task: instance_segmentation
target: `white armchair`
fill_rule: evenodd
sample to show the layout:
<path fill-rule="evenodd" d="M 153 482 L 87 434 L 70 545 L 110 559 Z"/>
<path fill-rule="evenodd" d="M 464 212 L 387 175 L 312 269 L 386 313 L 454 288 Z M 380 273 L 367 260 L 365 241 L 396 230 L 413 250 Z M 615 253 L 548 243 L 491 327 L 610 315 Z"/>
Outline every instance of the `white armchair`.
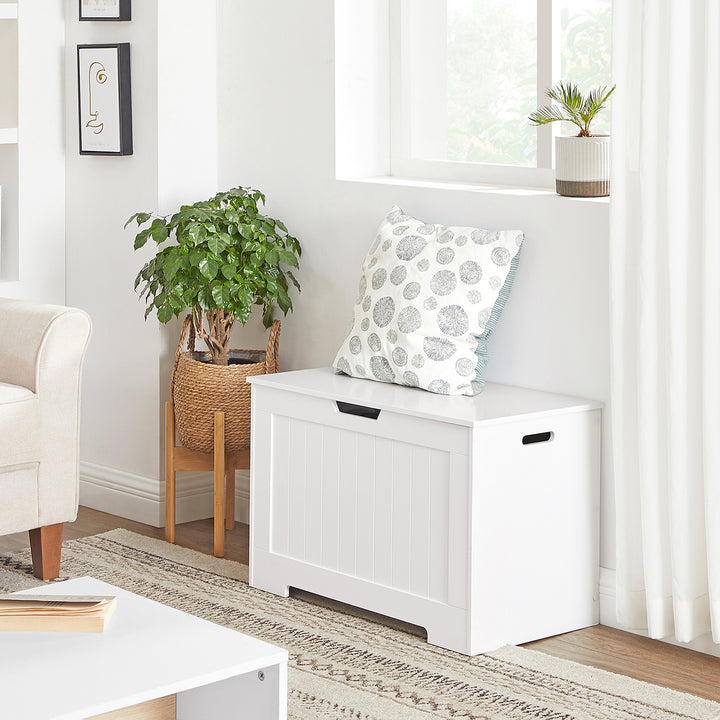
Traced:
<path fill-rule="evenodd" d="M 43 580 L 59 576 L 63 523 L 74 521 L 77 516 L 79 487 L 79 412 L 81 369 L 91 330 L 90 319 L 86 313 L 77 309 L 52 305 L 42 305 L 0 298 L 0 535 L 29 530 L 34 574 Z"/>

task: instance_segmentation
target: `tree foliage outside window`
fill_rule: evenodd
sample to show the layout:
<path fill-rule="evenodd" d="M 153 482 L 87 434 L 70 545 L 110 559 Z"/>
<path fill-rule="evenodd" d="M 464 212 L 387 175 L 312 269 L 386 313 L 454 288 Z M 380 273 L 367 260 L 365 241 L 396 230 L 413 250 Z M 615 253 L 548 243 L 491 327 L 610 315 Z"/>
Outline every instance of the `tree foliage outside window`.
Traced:
<path fill-rule="evenodd" d="M 611 86 L 611 0 L 566 0 L 560 11 L 561 50 L 560 75 L 564 81 L 573 83 L 587 92 L 591 88 L 603 85 Z M 599 115 L 593 125 L 593 133 L 598 134 L 610 134 L 610 99 L 606 106 L 608 110 Z M 572 128 L 563 128 L 563 134 L 574 134 Z"/>
<path fill-rule="evenodd" d="M 537 24 L 535 0 L 447 0 L 447 160 L 456 161 L 534 166 L 537 160 L 537 130 L 527 122 L 527 117 L 537 106 Z M 611 0 L 556 0 L 561 3 L 558 14 L 560 25 L 559 30 L 560 77 L 585 89 L 610 83 L 611 29 Z M 606 113 L 593 128 L 596 133 L 608 133 L 610 113 Z"/>
<path fill-rule="evenodd" d="M 537 147 L 536 131 L 528 125 L 525 118 L 536 106 L 536 22 L 535 1 L 515 2 L 504 0 L 447 0 L 447 160 L 532 166 L 536 163 Z"/>

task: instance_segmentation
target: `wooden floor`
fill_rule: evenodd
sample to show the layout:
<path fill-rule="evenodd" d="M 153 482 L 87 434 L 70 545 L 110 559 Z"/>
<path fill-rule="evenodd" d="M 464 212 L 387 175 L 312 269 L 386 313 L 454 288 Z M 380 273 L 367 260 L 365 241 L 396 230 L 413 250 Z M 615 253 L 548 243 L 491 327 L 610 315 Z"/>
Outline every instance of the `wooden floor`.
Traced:
<path fill-rule="evenodd" d="M 720 702 L 720 659 L 603 626 L 596 626 L 526 644 L 532 649 Z M 80 508 L 78 520 L 65 526 L 65 540 L 74 539 L 120 527 L 151 537 L 164 538 L 164 530 L 85 508 Z M 177 526 L 176 543 L 212 555 L 213 520 L 207 519 Z M 248 560 L 248 526 L 236 523 L 235 531 L 226 533 L 226 558 L 247 564 Z M 28 533 L 0 537 L 0 554 L 29 547 Z"/>

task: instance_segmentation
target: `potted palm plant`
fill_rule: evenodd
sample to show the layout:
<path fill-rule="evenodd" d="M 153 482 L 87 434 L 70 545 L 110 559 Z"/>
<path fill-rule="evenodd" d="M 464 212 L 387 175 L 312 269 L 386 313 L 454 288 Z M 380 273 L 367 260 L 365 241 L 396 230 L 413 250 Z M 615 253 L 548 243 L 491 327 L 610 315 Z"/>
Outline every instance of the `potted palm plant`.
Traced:
<path fill-rule="evenodd" d="M 610 152 L 608 135 L 593 135 L 589 126 L 602 109 L 615 88 L 599 87 L 583 95 L 575 84 L 561 82 L 546 91 L 547 96 L 554 102 L 540 108 L 529 116 L 530 123 L 539 126 L 563 120 L 575 124 L 579 129 L 577 136 L 559 136 L 555 138 L 556 172 L 556 192 L 561 195 L 579 197 L 596 197 L 610 195 Z"/>
<path fill-rule="evenodd" d="M 226 446 L 230 451 L 249 446 L 249 418 L 250 386 L 244 381 L 248 375 L 277 371 L 279 323 L 274 317 L 277 306 L 286 315 L 292 308 L 290 285 L 299 290 L 300 286 L 291 268 L 298 268 L 301 249 L 299 241 L 289 233 L 283 223 L 262 213 L 260 209 L 266 197 L 256 189 L 237 187 L 191 205 L 184 205 L 175 213 L 164 217 L 144 212 L 133 214 L 124 227 L 134 221 L 142 228 L 135 237 L 134 248 L 139 250 L 151 240 L 157 245 L 157 252 L 141 269 L 135 280 L 135 288 L 146 302 L 145 318 L 154 311 L 162 324 L 189 311 L 182 330 L 172 381 L 172 393 L 176 423 L 182 446 L 209 453 L 213 447 L 213 411 L 224 411 L 226 415 Z M 271 329 L 267 351 L 228 350 L 233 326 L 246 323 L 254 306 L 262 307 L 264 326 Z M 195 336 L 206 342 L 207 352 L 194 352 Z M 188 352 L 182 352 L 185 335 L 189 335 Z"/>

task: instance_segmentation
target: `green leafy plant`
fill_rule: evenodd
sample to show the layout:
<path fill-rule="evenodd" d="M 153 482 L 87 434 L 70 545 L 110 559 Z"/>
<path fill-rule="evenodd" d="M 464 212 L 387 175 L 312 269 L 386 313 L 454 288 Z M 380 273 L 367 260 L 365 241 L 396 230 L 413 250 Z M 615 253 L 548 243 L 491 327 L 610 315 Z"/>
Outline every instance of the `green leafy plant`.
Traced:
<path fill-rule="evenodd" d="M 561 82 L 546 91 L 546 95 L 555 102 L 540 108 L 529 115 L 530 122 L 535 126 L 543 125 L 557 121 L 565 121 L 573 123 L 580 128 L 579 137 L 591 137 L 590 124 L 599 112 L 605 107 L 605 103 L 616 87 L 614 84 L 609 90 L 605 85 L 590 91 L 587 95 L 583 95 L 575 84 Z"/>
<path fill-rule="evenodd" d="M 289 234 L 284 224 L 261 213 L 258 204 L 265 204 L 265 196 L 256 189 L 238 187 L 218 194 L 209 200 L 181 207 L 176 213 L 164 217 L 145 212 L 135 213 L 124 226 L 136 221 L 138 227 L 147 226 L 136 234 L 134 246 L 137 251 L 151 239 L 159 246 L 155 256 L 144 265 L 135 280 L 135 288 L 147 304 L 145 317 L 155 311 L 160 322 L 165 323 L 191 308 L 195 332 L 208 345 L 214 365 L 227 365 L 230 337 L 236 321 L 245 324 L 254 305 L 262 306 L 264 327 L 272 325 L 276 305 L 286 315 L 292 308 L 288 282 L 300 291 L 300 285 L 289 267 L 298 268 L 301 249 L 298 239 Z"/>

